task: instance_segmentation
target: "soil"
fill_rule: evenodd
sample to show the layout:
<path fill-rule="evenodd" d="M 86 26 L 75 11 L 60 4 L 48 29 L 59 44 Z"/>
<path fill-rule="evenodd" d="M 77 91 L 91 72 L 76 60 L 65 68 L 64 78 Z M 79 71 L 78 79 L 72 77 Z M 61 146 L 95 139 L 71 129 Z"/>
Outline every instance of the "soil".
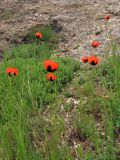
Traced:
<path fill-rule="evenodd" d="M 120 0 L 1 0 L 0 3 L 0 52 L 2 53 L 3 50 L 12 46 L 14 41 L 19 44 L 22 41 L 23 37 L 31 27 L 42 24 L 52 24 L 55 31 L 62 35 L 63 39 L 59 44 L 59 49 L 60 55 L 71 56 L 78 60 L 84 52 L 88 55 L 92 54 L 103 55 L 106 48 L 109 43 L 111 37 L 120 44 Z M 102 44 L 97 50 L 93 50 L 90 44 L 92 40 L 96 40 L 95 39 L 100 41 Z M 102 18 L 106 15 L 111 15 L 110 20 L 106 21 Z M 95 36 L 96 31 L 98 35 Z M 107 34 L 110 32 L 112 34 Z"/>

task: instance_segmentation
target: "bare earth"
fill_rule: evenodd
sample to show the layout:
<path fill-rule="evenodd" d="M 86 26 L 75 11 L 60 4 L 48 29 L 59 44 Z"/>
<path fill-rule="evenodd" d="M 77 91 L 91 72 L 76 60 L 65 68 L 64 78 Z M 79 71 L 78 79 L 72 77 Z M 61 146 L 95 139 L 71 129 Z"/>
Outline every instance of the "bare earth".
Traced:
<path fill-rule="evenodd" d="M 71 56 L 77 59 L 80 58 L 83 53 L 92 54 L 103 55 L 106 48 L 111 38 L 109 33 L 107 32 L 111 31 L 111 35 L 114 40 L 119 44 L 120 44 L 120 0 L 0 0 L 0 51 L 2 55 L 3 49 L 10 47 L 13 42 L 20 43 L 23 37 L 30 28 L 35 26 L 38 24 L 49 24 L 51 23 L 54 27 L 55 31 L 63 35 L 63 39 L 59 45 L 59 50 L 60 54 Z M 102 44 L 97 51 L 93 51 L 90 45 L 90 42 L 95 39 L 100 40 Z M 104 16 L 104 15 L 111 15 L 111 19 L 106 23 L 104 19 L 99 19 Z M 95 36 L 95 32 L 103 31 L 96 38 Z"/>

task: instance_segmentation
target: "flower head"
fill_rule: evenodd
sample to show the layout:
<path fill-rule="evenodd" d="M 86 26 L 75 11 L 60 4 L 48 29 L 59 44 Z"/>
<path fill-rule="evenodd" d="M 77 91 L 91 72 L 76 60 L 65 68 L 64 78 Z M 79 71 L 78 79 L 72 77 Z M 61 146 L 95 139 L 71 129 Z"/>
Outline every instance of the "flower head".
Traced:
<path fill-rule="evenodd" d="M 42 37 L 42 33 L 41 32 L 37 32 L 35 35 L 36 38 L 41 39 Z"/>
<path fill-rule="evenodd" d="M 46 76 L 46 78 L 47 80 L 52 81 L 56 80 L 56 76 L 52 73 L 48 73 Z"/>
<path fill-rule="evenodd" d="M 48 72 L 53 72 L 57 70 L 58 68 L 58 63 L 55 62 L 51 60 L 48 60 L 44 61 L 44 66 L 45 70 L 50 71 Z"/>
<path fill-rule="evenodd" d="M 6 74 L 8 74 L 10 76 L 14 75 L 15 76 L 19 75 L 18 74 L 18 69 L 16 68 L 12 68 L 10 67 L 6 69 Z"/>
<path fill-rule="evenodd" d="M 110 15 L 106 15 L 105 17 L 104 15 L 104 19 L 109 20 L 110 19 Z"/>
<path fill-rule="evenodd" d="M 87 63 L 88 62 L 88 58 L 90 57 L 87 56 L 85 56 L 81 59 L 83 63 Z"/>
<path fill-rule="evenodd" d="M 94 47 L 95 48 L 99 46 L 101 43 L 97 41 L 93 41 L 91 44 L 93 48 Z"/>
<path fill-rule="evenodd" d="M 92 56 L 88 58 L 88 62 L 92 65 L 95 65 L 99 63 L 99 59 L 97 57 L 93 56 Z"/>

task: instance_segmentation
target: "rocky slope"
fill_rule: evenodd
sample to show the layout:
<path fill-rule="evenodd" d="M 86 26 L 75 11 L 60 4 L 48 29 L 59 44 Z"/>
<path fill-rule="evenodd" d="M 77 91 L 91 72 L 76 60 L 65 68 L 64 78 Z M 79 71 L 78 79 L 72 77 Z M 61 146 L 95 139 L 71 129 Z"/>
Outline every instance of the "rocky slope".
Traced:
<path fill-rule="evenodd" d="M 30 28 L 35 26 L 38 24 L 52 24 L 56 32 L 58 32 L 63 35 L 63 40 L 60 42 L 59 47 L 60 54 L 67 55 L 77 58 L 81 58 L 80 57 L 82 53 L 91 54 L 97 54 L 101 55 L 104 51 L 109 42 L 110 36 L 107 32 L 111 31 L 111 35 L 120 45 L 120 4 L 119 0 L 60 0 L 1 0 L 0 3 L 0 50 L 2 54 L 2 50 L 8 47 L 13 43 L 19 43 L 22 41 L 23 37 Z M 91 49 L 90 42 L 94 39 L 98 39 L 102 44 L 96 52 Z M 106 23 L 104 19 L 100 19 L 105 15 L 109 15 L 107 14 L 111 15 L 111 19 Z M 103 31 L 96 38 L 95 33 L 99 31 Z"/>

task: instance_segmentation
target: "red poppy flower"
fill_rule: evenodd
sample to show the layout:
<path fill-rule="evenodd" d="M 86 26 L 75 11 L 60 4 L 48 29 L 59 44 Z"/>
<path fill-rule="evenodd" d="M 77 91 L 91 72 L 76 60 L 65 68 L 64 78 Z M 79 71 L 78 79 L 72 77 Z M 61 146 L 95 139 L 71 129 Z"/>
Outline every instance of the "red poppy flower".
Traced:
<path fill-rule="evenodd" d="M 99 46 L 101 43 L 97 41 L 93 41 L 91 44 L 93 48 L 94 47 L 95 48 Z"/>
<path fill-rule="evenodd" d="M 97 57 L 93 56 L 92 56 L 88 58 L 88 62 L 92 65 L 95 65 L 99 63 L 99 59 Z"/>
<path fill-rule="evenodd" d="M 54 62 L 51 60 L 48 60 L 44 61 L 44 67 L 47 71 L 52 72 L 56 71 L 58 68 L 58 63 Z"/>
<path fill-rule="evenodd" d="M 41 39 L 42 37 L 42 33 L 41 32 L 37 32 L 35 35 L 36 38 Z"/>
<path fill-rule="evenodd" d="M 111 16 L 107 15 L 103 17 L 105 18 L 103 19 L 109 20 L 111 18 L 109 17 Z"/>
<path fill-rule="evenodd" d="M 7 73 L 10 77 L 12 75 L 17 76 L 18 74 L 18 69 L 16 68 L 7 68 L 6 71 L 6 75 Z"/>
<path fill-rule="evenodd" d="M 46 76 L 46 78 L 47 80 L 52 81 L 56 80 L 56 76 L 52 73 L 48 73 Z"/>
<path fill-rule="evenodd" d="M 88 61 L 88 58 L 90 57 L 86 56 L 82 58 L 82 62 L 85 63 L 89 62 Z"/>

